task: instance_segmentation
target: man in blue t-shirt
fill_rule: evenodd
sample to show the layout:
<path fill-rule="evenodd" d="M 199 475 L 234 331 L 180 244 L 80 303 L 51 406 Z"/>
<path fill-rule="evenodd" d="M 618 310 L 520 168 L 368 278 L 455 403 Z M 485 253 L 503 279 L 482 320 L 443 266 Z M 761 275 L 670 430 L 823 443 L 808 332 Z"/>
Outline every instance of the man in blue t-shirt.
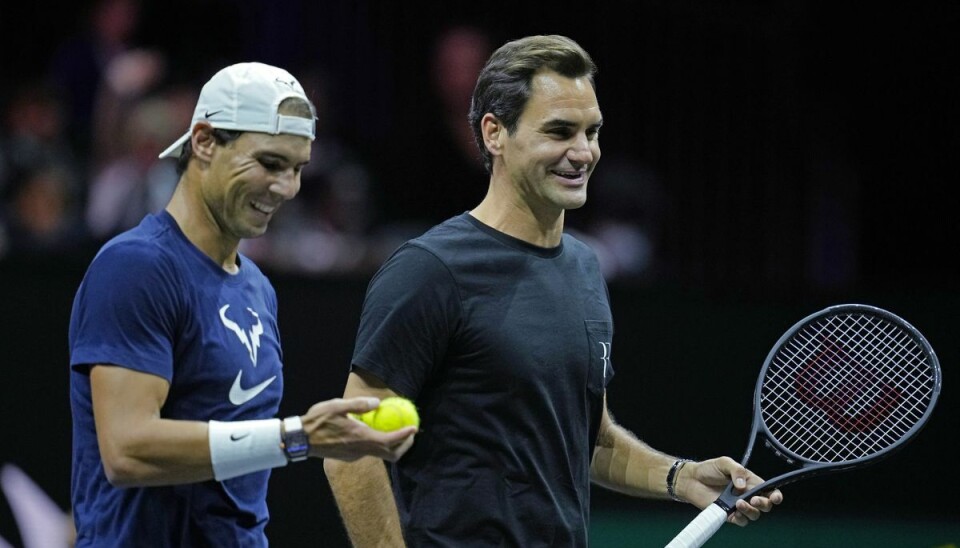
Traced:
<path fill-rule="evenodd" d="M 297 80 L 285 70 L 258 63 L 241 63 L 221 69 L 202 88 L 189 131 L 159 156 L 179 158 L 180 181 L 167 207 L 104 245 L 92 262 L 75 296 L 69 331 L 73 435 L 72 504 L 77 531 L 76 546 L 266 546 L 266 493 L 270 469 L 309 457 L 351 460 L 367 455 L 394 462 L 412 446 L 415 427 L 381 433 L 347 416 L 377 407 L 377 398 L 363 397 L 317 402 L 304 415 L 275 419 L 284 387 L 275 289 L 254 263 L 237 251 L 241 239 L 261 236 L 279 207 L 297 194 L 315 133 L 314 109 Z"/>
<path fill-rule="evenodd" d="M 385 262 L 368 286 L 345 396 L 385 396 L 399 394 L 416 400 L 424 427 L 414 447 L 387 472 L 379 460 L 361 459 L 353 463 L 325 462 L 324 466 L 350 537 L 356 546 L 588 546 L 590 482 L 634 496 L 682 499 L 703 508 L 712 503 L 731 480 L 739 492 L 763 481 L 727 456 L 693 463 L 657 452 L 615 423 L 606 406 L 605 390 L 614 373 L 611 354 L 614 329 L 607 291 L 593 251 L 563 231 L 565 211 L 584 205 L 588 180 L 600 157 L 598 134 L 603 121 L 594 89 L 594 63 L 578 43 L 561 36 L 533 36 L 507 43 L 493 54 L 478 77 L 469 118 L 491 179 L 486 197 L 476 208 L 446 221 L 402 246 Z M 728 520 L 743 526 L 782 500 L 781 492 L 740 501 Z"/>

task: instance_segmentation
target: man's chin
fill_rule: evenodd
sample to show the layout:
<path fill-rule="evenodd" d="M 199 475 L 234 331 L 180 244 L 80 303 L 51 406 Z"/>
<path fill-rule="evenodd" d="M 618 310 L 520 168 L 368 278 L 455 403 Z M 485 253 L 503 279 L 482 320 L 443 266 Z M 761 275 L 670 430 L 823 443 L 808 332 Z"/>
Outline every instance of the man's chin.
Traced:
<path fill-rule="evenodd" d="M 586 202 L 586 194 L 584 191 L 583 195 L 566 196 L 562 203 L 563 209 L 568 210 L 573 210 L 578 209 L 584 206 Z"/>
<path fill-rule="evenodd" d="M 267 232 L 268 224 L 264 223 L 263 225 L 251 225 L 245 226 L 240 229 L 240 239 L 255 239 L 261 237 Z"/>

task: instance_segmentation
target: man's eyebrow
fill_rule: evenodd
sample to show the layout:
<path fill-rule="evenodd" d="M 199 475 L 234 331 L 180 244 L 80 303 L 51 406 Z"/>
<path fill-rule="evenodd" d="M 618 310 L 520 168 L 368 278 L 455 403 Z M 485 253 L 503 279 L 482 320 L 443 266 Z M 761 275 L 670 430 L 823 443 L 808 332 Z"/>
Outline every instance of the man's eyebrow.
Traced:
<path fill-rule="evenodd" d="M 267 150 L 258 151 L 255 155 L 259 159 L 265 159 L 283 162 L 284 163 L 291 163 L 291 159 L 287 155 L 280 153 L 272 151 Z"/>
<path fill-rule="evenodd" d="M 542 128 L 573 127 L 577 125 L 571 121 L 563 119 L 553 118 L 555 119 L 549 119 L 542 124 Z"/>
<path fill-rule="evenodd" d="M 545 129 L 556 128 L 564 128 L 575 127 L 579 125 L 569 120 L 558 118 L 554 118 L 544 122 L 541 127 Z M 603 121 L 601 118 L 599 121 L 588 126 L 590 129 L 599 129 L 603 125 Z"/>
<path fill-rule="evenodd" d="M 278 161 L 285 164 L 291 164 L 301 166 L 301 167 L 307 165 L 310 161 L 303 161 L 295 164 L 289 157 L 283 154 L 271 151 L 264 150 L 255 153 L 255 157 L 259 160 L 269 160 Z"/>

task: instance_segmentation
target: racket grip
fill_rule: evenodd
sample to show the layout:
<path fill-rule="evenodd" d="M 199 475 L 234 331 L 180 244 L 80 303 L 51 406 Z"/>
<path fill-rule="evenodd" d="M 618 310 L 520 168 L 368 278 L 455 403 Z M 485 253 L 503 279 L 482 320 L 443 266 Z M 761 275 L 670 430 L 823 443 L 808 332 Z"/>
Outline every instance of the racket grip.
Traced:
<path fill-rule="evenodd" d="M 701 546 L 711 537 L 716 533 L 726 520 L 728 513 L 715 503 L 707 507 L 676 536 L 670 543 L 666 545 L 666 548 L 697 548 Z"/>

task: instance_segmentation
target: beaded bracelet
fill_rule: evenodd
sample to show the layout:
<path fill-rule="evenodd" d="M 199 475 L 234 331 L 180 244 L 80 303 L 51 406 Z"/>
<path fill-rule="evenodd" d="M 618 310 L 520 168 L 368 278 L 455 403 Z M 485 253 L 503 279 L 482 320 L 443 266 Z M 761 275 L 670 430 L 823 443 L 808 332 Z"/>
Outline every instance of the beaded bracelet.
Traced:
<path fill-rule="evenodd" d="M 676 494 L 675 487 L 676 480 L 680 471 L 687 462 L 691 462 L 687 459 L 676 459 L 672 465 L 667 475 L 666 480 L 667 492 L 673 501 L 683 502 L 681 498 Z"/>

